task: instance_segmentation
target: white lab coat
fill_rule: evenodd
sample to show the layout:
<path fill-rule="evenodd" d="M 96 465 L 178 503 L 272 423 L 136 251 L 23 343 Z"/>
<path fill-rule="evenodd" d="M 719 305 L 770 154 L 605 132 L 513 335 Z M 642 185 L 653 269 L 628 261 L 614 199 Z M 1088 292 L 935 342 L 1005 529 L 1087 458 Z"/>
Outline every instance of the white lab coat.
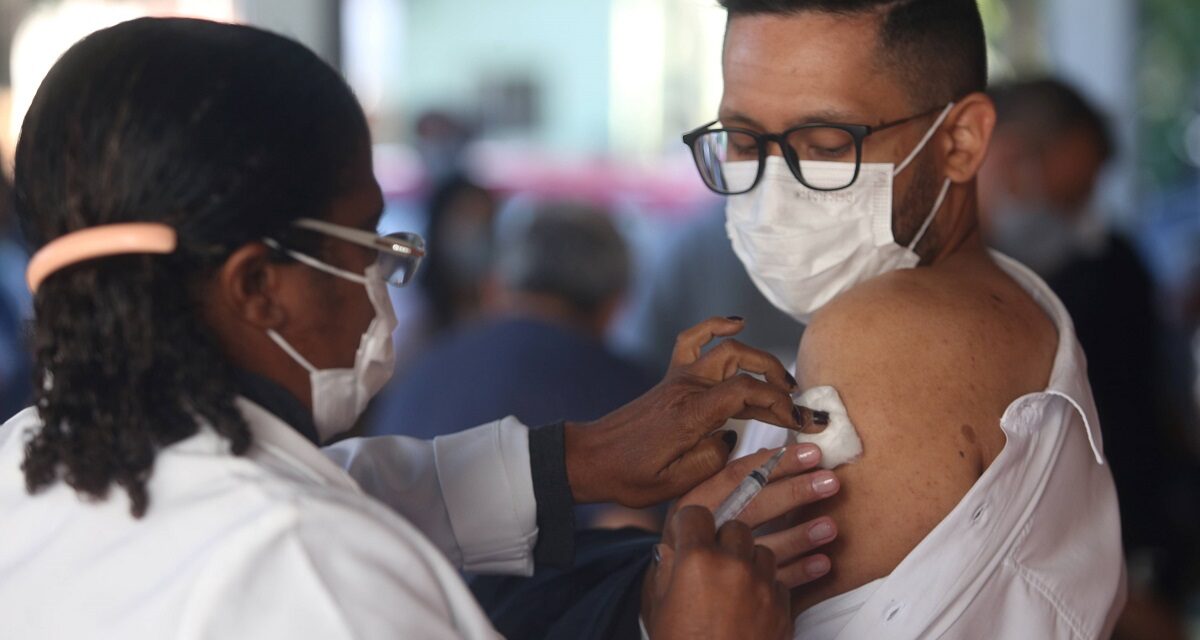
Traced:
<path fill-rule="evenodd" d="M 29 497 L 20 468 L 27 431 L 40 427 L 36 410 L 28 409 L 0 427 L 0 604 L 0 638 L 142 638 L 322 638 L 498 638 L 447 556 L 471 570 L 530 573 L 536 530 L 525 427 L 507 419 L 432 442 L 396 437 L 351 440 L 331 448 L 326 456 L 275 416 L 248 401 L 238 400 L 256 439 L 247 456 L 231 456 L 225 441 L 209 428 L 160 452 L 149 483 L 150 509 L 140 521 L 130 517 L 128 497 L 115 487 L 105 501 L 83 501 L 63 482 Z M 331 459 L 343 465 L 405 518 L 363 493 L 359 485 Z"/>

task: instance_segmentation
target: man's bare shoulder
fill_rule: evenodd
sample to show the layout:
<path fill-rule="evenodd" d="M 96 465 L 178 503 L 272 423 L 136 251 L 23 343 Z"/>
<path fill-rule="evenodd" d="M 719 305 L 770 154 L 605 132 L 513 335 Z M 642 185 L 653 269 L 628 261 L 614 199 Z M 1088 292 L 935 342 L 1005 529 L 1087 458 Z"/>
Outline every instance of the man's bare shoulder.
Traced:
<path fill-rule="evenodd" d="M 1026 291 L 986 257 L 986 264 L 977 260 L 963 267 L 920 268 L 895 271 L 860 284 L 840 295 L 815 314 L 809 329 L 819 336 L 832 331 L 866 332 L 880 338 L 891 338 L 893 333 L 904 329 L 915 337 L 941 337 L 947 344 L 968 345 L 981 341 L 998 350 L 1020 347 L 1008 341 L 1008 333 L 1049 335 L 1054 326 Z M 1002 335 L 977 336 L 972 334 L 981 330 Z"/>
<path fill-rule="evenodd" d="M 801 344 L 800 361 L 810 373 L 847 369 L 843 364 L 871 362 L 875 365 L 867 374 L 873 377 L 918 374 L 922 385 L 937 384 L 942 376 L 952 377 L 945 382 L 951 387 L 965 379 L 993 382 L 1000 390 L 1028 386 L 1034 377 L 1038 386 L 1045 384 L 1058 340 L 1053 323 L 1026 291 L 986 257 L 986 263 L 976 261 L 957 268 L 918 268 L 893 272 L 860 284 L 834 299 L 814 316 Z M 990 365 L 1004 371 L 976 371 L 964 378 L 965 371 Z"/>
<path fill-rule="evenodd" d="M 888 574 L 955 506 L 1005 445 L 999 418 L 1014 398 L 1045 387 L 1053 361 L 1057 335 L 1051 322 L 1027 293 L 990 262 L 957 270 L 922 268 L 896 272 L 868 281 L 839 296 L 816 315 L 802 339 L 796 375 L 804 387 L 831 385 L 839 391 L 863 442 L 864 454 L 858 462 L 838 469 L 843 489 L 840 496 L 821 508 L 839 521 L 841 549 L 835 549 L 835 576 L 799 597 L 798 604 L 803 607 Z"/>

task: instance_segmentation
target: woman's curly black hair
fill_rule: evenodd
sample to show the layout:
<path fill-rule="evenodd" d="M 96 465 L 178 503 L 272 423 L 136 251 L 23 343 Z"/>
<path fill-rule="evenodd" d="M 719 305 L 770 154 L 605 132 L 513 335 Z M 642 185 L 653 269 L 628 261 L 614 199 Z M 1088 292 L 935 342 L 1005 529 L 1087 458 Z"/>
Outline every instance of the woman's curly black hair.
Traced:
<path fill-rule="evenodd" d="M 115 482 L 129 494 L 133 516 L 142 517 L 148 506 L 147 484 L 158 450 L 209 426 L 229 441 L 232 453 L 243 454 L 252 442 L 248 427 L 235 406 L 229 366 L 204 321 L 201 286 L 236 248 L 269 235 L 288 237 L 287 228 L 296 217 L 326 217 L 332 200 L 346 189 L 346 172 L 369 139 L 364 115 L 342 78 L 308 49 L 289 39 L 250 27 L 184 19 L 139 19 L 94 33 L 71 48 L 48 73 L 24 121 L 15 164 L 14 206 L 28 243 L 35 250 L 65 233 L 101 225 L 134 221 L 166 223 L 178 232 L 178 249 L 171 255 L 136 255 L 94 259 L 49 275 L 35 295 L 36 403 L 43 426 L 27 441 L 23 469 L 30 494 L 63 480 L 83 496 L 103 499 Z"/>

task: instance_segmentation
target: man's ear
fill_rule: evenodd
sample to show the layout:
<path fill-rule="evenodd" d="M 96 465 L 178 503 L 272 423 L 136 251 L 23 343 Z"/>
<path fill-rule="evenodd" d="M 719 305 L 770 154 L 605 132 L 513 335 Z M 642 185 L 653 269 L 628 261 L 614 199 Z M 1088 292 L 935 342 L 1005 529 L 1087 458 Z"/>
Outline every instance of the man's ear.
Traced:
<path fill-rule="evenodd" d="M 996 120 L 995 108 L 991 99 L 983 93 L 971 93 L 956 104 L 943 125 L 944 135 L 939 136 L 939 143 L 943 148 L 944 168 L 945 175 L 955 183 L 960 184 L 969 182 L 975 178 L 983 162 L 990 144 Z"/>
<path fill-rule="evenodd" d="M 232 316 L 263 330 L 277 328 L 287 321 L 286 307 L 278 303 L 281 283 L 281 265 L 271 260 L 272 250 L 264 244 L 256 242 L 241 246 L 228 258 L 219 270 L 216 281 L 217 294 L 222 302 L 229 307 Z"/>

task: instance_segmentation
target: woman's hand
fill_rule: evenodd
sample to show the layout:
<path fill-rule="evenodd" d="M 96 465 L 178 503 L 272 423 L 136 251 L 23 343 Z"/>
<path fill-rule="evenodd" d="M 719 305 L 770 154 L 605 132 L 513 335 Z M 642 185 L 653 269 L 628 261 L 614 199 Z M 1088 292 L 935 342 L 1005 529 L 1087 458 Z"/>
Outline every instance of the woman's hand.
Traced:
<path fill-rule="evenodd" d="M 778 465 L 772 473 L 767 484 L 736 519 L 753 530 L 767 523 L 786 522 L 785 516 L 794 514 L 798 508 L 835 495 L 841 486 L 832 471 L 822 470 L 806 473 L 820 464 L 821 450 L 813 444 L 789 445 Z M 809 554 L 837 537 L 836 524 L 828 516 L 794 525 L 786 524 L 778 530 L 758 536 L 754 542 L 770 549 L 778 560 L 778 579 L 790 589 L 825 576 L 831 568 L 830 558 L 823 554 Z M 778 449 L 755 453 L 736 460 L 719 473 L 698 486 L 678 501 L 675 510 L 690 505 L 698 505 L 713 510 L 756 468 L 763 465 Z"/>
<path fill-rule="evenodd" d="M 686 506 L 669 519 L 663 543 L 659 545 L 661 559 L 649 571 L 643 590 L 642 618 L 652 640 L 694 639 L 719 640 L 752 638 L 766 640 L 787 640 L 793 636 L 789 594 L 785 586 L 777 581 L 774 554 L 767 548 L 755 545 L 749 528 L 738 520 L 731 521 L 716 532 L 711 511 L 697 506 Z"/>
<path fill-rule="evenodd" d="M 728 339 L 701 356 L 701 349 L 715 338 L 739 333 L 745 323 L 739 319 L 712 318 L 678 335 L 671 366 L 664 380 L 640 398 L 592 423 L 567 423 L 565 431 L 565 450 L 568 478 L 576 503 L 615 502 L 632 507 L 644 507 L 680 496 L 723 468 L 737 437 L 730 432 L 712 433 L 732 418 L 755 419 L 791 429 L 801 429 L 811 413 L 793 405 L 790 394 L 795 390 L 795 380 L 773 356 Z M 762 375 L 764 382 L 744 372 Z"/>

